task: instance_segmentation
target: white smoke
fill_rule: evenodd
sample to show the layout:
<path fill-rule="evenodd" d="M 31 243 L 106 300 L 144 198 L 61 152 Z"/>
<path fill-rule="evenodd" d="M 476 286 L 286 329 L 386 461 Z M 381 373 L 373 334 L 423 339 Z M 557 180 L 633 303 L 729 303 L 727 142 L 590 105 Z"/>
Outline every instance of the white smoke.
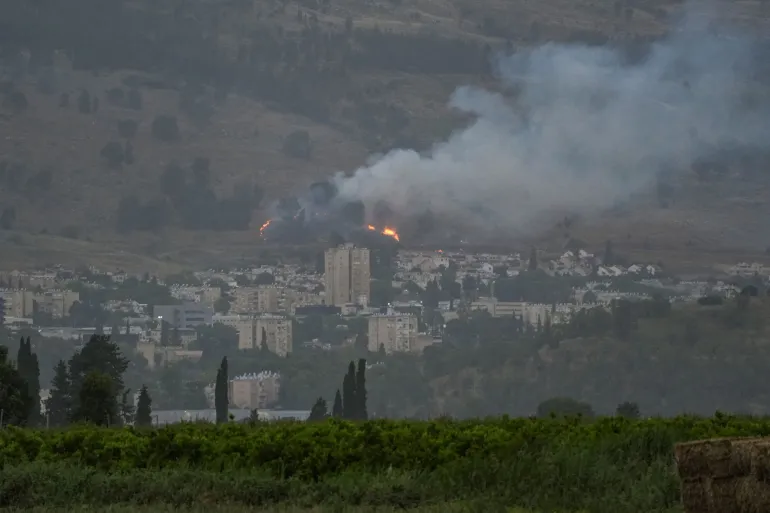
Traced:
<path fill-rule="evenodd" d="M 424 155 L 410 150 L 395 150 L 349 177 L 335 177 L 341 200 L 362 200 L 368 207 L 383 199 L 394 211 L 406 215 L 423 212 L 428 204 L 435 215 L 478 215 L 479 210 L 493 213 L 496 223 L 522 234 L 538 228 L 538 220 L 554 211 L 599 212 L 650 186 L 662 169 L 688 172 L 692 163 L 717 148 L 767 146 L 770 132 L 770 110 L 766 99 L 747 107 L 744 94 L 753 73 L 752 44 L 748 37 L 721 27 L 718 35 L 711 20 L 688 12 L 667 38 L 657 43 L 642 63 L 628 64 L 617 50 L 579 45 L 550 44 L 497 59 L 496 71 L 503 84 L 520 90 L 514 99 L 472 87 L 460 87 L 450 99 L 453 107 L 476 116 L 476 121 Z"/>

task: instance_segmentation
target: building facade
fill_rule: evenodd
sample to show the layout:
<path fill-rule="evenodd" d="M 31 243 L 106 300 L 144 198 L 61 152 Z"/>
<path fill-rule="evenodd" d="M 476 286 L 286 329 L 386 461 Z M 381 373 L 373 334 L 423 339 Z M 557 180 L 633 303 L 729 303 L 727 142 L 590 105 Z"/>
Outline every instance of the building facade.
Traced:
<path fill-rule="evenodd" d="M 229 383 L 229 404 L 234 408 L 264 409 L 278 402 L 280 390 L 280 376 L 277 372 L 262 371 L 264 372 L 246 374 L 234 377 Z"/>
<path fill-rule="evenodd" d="M 279 356 L 285 357 L 293 350 L 292 323 L 291 319 L 280 315 L 264 314 L 238 323 L 239 349 L 244 350 L 261 348 L 263 336 L 268 350 Z"/>
<path fill-rule="evenodd" d="M 213 309 L 211 306 L 200 303 L 187 302 L 180 305 L 157 305 L 153 307 L 153 314 L 156 319 L 161 320 L 169 324 L 171 328 L 184 329 L 193 329 L 200 325 L 212 325 Z"/>
<path fill-rule="evenodd" d="M 420 350 L 415 344 L 418 332 L 418 320 L 416 316 L 408 314 L 378 314 L 368 318 L 368 351 L 376 352 L 383 348 L 386 354 L 397 352 L 415 352 Z"/>
<path fill-rule="evenodd" d="M 367 306 L 370 298 L 370 281 L 371 277 L 370 258 L 370 251 L 366 248 L 358 248 L 351 245 L 344 245 L 337 248 L 328 249 L 325 253 L 325 282 L 326 304 L 341 306 L 352 303 L 359 304 L 363 306 Z"/>
<path fill-rule="evenodd" d="M 40 292 L 28 290 L 0 290 L 0 295 L 3 299 L 5 304 L 5 315 L 9 317 L 23 318 L 32 317 L 35 312 L 44 312 L 50 314 L 54 318 L 68 317 L 70 309 L 75 302 L 79 301 L 79 293 L 68 290 L 51 290 Z"/>
<path fill-rule="evenodd" d="M 275 313 L 279 311 L 279 289 L 273 286 L 258 286 L 256 287 L 240 287 L 235 290 L 234 295 L 234 299 L 231 311 L 236 314 Z"/>

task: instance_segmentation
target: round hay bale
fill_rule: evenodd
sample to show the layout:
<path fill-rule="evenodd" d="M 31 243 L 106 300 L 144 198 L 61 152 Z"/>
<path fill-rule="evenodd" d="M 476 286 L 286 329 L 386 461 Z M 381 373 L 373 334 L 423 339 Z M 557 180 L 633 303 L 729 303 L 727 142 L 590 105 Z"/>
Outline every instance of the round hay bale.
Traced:
<path fill-rule="evenodd" d="M 763 442 L 755 444 L 751 447 L 751 474 L 759 480 L 762 481 L 770 481 L 770 441 L 763 441 Z"/>
<path fill-rule="evenodd" d="M 714 478 L 706 480 L 706 487 L 708 506 L 709 513 L 742 513 L 739 507 L 736 496 L 738 486 L 742 478 L 731 478 Z"/>
<path fill-rule="evenodd" d="M 708 513 L 709 503 L 704 481 L 703 478 L 696 478 L 682 482 L 681 491 L 681 499 L 684 510 L 688 513 Z"/>
<path fill-rule="evenodd" d="M 682 479 L 694 477 L 723 477 L 730 476 L 732 446 L 731 439 L 726 438 L 722 439 L 704 440 L 679 444 L 675 446 L 675 457 L 679 474 Z"/>
<path fill-rule="evenodd" d="M 758 480 L 753 477 L 740 478 L 736 491 L 736 501 L 741 513 L 765 513 L 770 512 L 770 485 Z"/>

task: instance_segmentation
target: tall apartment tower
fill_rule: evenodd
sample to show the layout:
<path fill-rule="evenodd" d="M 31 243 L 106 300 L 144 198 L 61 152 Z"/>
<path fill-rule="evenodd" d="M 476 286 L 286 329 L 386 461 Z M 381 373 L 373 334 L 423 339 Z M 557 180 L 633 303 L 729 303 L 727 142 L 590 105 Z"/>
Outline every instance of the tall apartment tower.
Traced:
<path fill-rule="evenodd" d="M 328 249 L 325 253 L 325 280 L 326 302 L 331 305 L 340 306 L 351 303 L 367 305 L 370 297 L 370 251 L 366 248 L 359 248 L 348 244 L 336 248 Z"/>

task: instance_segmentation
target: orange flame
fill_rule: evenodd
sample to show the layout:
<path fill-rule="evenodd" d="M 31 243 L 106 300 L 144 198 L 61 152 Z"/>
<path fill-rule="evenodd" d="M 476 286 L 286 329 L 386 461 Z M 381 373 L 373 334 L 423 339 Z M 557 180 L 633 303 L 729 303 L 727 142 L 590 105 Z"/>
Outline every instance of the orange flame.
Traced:
<path fill-rule="evenodd" d="M 389 227 L 385 227 L 380 233 L 387 236 L 391 237 L 396 240 L 400 242 L 400 239 L 398 233 L 393 229 Z M 378 231 L 376 227 L 372 225 L 367 225 L 367 228 L 371 231 Z"/>
<path fill-rule="evenodd" d="M 265 235 L 264 234 L 264 230 L 268 227 L 270 226 L 272 220 L 270 219 L 269 219 L 260 227 L 259 231 L 261 236 Z"/>

